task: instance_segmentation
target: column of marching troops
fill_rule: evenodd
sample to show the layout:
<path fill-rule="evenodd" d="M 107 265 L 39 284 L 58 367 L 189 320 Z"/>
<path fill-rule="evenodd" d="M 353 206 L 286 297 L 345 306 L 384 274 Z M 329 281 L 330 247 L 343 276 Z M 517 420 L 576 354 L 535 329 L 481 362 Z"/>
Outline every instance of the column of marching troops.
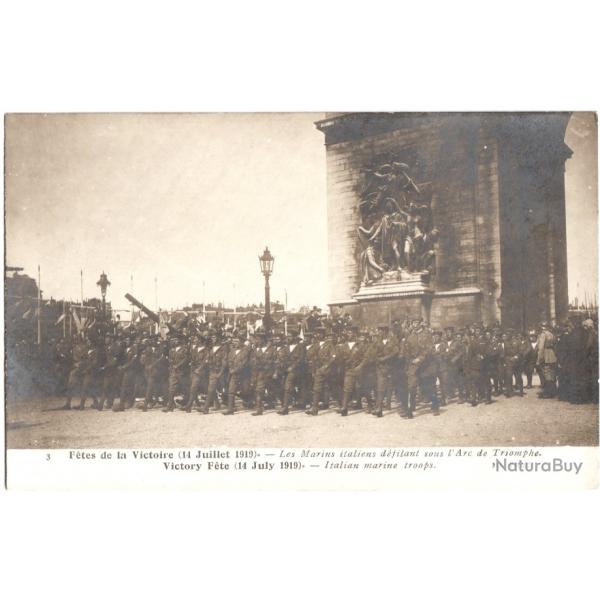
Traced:
<path fill-rule="evenodd" d="M 525 387 L 532 388 L 534 372 L 539 376 L 541 398 L 557 397 L 576 403 L 598 401 L 598 372 L 597 333 L 590 319 L 558 329 L 543 323 L 538 330 L 525 333 L 477 324 L 458 330 L 432 331 L 422 320 L 413 320 L 369 330 L 359 329 L 347 323 L 344 327 L 316 327 L 313 331 L 290 334 L 258 332 L 251 335 L 212 329 L 186 334 L 174 330 L 166 339 L 141 333 L 117 331 L 93 342 L 89 339 L 61 340 L 56 347 L 56 364 L 67 398 L 64 409 L 71 409 L 74 397 L 80 400 L 78 408 L 83 409 L 89 397 L 97 410 L 124 411 L 136 405 L 136 398 L 144 398 L 137 406 L 145 411 L 160 407 L 166 413 L 178 408 L 188 412 L 219 410 L 230 416 L 240 407 L 254 410 L 253 415 L 262 415 L 266 409 L 277 409 L 280 416 L 301 409 L 311 416 L 334 405 L 342 416 L 359 409 L 380 417 L 395 404 L 403 418 L 412 418 L 417 407 L 429 407 L 434 415 L 440 415 L 439 407 L 452 400 L 477 406 L 499 396 L 523 395 Z"/>

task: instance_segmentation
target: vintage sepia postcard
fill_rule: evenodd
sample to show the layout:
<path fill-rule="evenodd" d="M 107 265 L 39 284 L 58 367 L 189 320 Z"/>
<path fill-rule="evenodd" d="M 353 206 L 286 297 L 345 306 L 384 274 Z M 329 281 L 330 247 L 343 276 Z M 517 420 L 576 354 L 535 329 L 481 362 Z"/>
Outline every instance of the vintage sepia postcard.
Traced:
<path fill-rule="evenodd" d="M 17 489 L 135 488 L 236 489 L 594 488 L 598 486 L 598 290 L 597 114 L 581 112 L 479 113 L 351 113 L 9 114 L 5 115 L 5 391 L 7 487 Z"/>

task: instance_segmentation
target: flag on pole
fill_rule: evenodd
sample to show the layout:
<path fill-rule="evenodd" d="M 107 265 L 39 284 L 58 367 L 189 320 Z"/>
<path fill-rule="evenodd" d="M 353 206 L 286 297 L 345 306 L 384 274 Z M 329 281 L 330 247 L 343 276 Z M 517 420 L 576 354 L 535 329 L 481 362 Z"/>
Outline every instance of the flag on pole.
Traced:
<path fill-rule="evenodd" d="M 59 325 L 60 323 L 64 321 L 66 315 L 64 313 L 60 315 L 60 316 L 55 323 L 55 326 Z"/>
<path fill-rule="evenodd" d="M 75 309 L 71 307 L 71 311 L 76 327 L 78 334 L 83 328 L 82 320 L 79 317 Z"/>

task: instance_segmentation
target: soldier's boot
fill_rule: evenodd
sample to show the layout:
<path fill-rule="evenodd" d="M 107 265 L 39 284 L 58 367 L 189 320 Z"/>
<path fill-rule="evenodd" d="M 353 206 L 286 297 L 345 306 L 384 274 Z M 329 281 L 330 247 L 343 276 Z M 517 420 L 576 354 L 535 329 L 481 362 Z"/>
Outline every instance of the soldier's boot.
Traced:
<path fill-rule="evenodd" d="M 343 398 L 340 413 L 341 416 L 344 417 L 348 416 L 348 405 L 350 401 L 350 395 L 349 393 L 345 391 L 343 395 Z"/>
<path fill-rule="evenodd" d="M 194 403 L 194 396 L 190 395 L 189 399 L 185 405 L 182 405 L 181 409 L 188 413 L 191 413 Z"/>
<path fill-rule="evenodd" d="M 414 411 L 416 408 L 417 395 L 416 390 L 412 391 L 409 391 L 408 396 L 406 403 L 406 411 L 403 417 L 412 419 Z"/>
<path fill-rule="evenodd" d="M 520 376 L 517 376 L 517 387 L 518 393 L 520 396 L 524 396 L 523 379 L 522 375 L 518 375 Z"/>
<path fill-rule="evenodd" d="M 143 412 L 147 412 L 147 411 L 150 406 L 150 400 L 151 396 L 148 394 L 146 394 L 144 398 L 144 401 L 141 409 L 142 409 Z"/>
<path fill-rule="evenodd" d="M 168 397 L 168 401 L 166 405 L 162 410 L 162 412 L 171 412 L 173 411 L 175 407 L 175 402 L 174 395 L 175 394 L 169 393 Z"/>
<path fill-rule="evenodd" d="M 312 406 L 308 411 L 307 409 L 306 414 L 314 416 L 318 416 L 319 397 L 319 393 L 317 392 L 313 392 L 313 395 Z"/>
<path fill-rule="evenodd" d="M 104 409 L 105 403 L 105 398 L 106 397 L 102 396 L 99 401 L 98 406 L 98 410 L 101 411 Z"/>
<path fill-rule="evenodd" d="M 290 400 L 288 391 L 285 391 L 282 403 L 282 407 L 281 408 L 277 413 L 277 414 L 282 415 L 288 415 L 289 411 L 289 402 Z"/>
<path fill-rule="evenodd" d="M 78 407 L 79 410 L 84 410 L 85 406 L 86 396 L 82 395 L 81 398 L 80 403 Z"/>
<path fill-rule="evenodd" d="M 381 397 L 382 398 L 377 398 L 376 406 L 374 411 L 372 411 L 372 414 L 378 418 L 381 418 L 383 415 L 383 406 L 384 402 L 382 401 L 385 400 Z"/>
<path fill-rule="evenodd" d="M 256 397 L 255 404 L 255 410 L 252 414 L 252 416 L 259 416 L 263 414 L 263 399 L 261 394 L 259 393 L 258 392 Z"/>
<path fill-rule="evenodd" d="M 233 415 L 235 411 L 235 394 L 233 393 L 229 393 L 228 396 L 228 400 L 227 409 L 221 414 L 228 415 Z"/>

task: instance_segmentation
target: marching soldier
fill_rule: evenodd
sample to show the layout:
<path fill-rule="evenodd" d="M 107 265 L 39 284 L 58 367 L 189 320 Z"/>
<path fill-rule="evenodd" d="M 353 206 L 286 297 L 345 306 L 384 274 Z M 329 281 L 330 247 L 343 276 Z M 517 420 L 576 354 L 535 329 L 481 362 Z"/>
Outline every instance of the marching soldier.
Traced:
<path fill-rule="evenodd" d="M 434 416 L 440 413 L 435 395 L 435 366 L 432 359 L 433 343 L 433 338 L 424 328 L 421 320 L 413 320 L 412 329 L 407 335 L 404 348 L 407 364 L 407 375 L 408 397 L 401 406 L 401 415 L 405 418 L 412 418 L 416 408 L 417 390 L 420 386 L 423 397 L 431 401 Z"/>
<path fill-rule="evenodd" d="M 249 363 L 250 347 L 243 344 L 243 340 L 236 336 L 233 341 L 233 345 L 229 352 L 228 359 L 229 378 L 227 390 L 228 402 L 227 410 L 222 413 L 225 415 L 233 415 L 235 411 L 235 397 L 241 387 L 243 387 L 244 379 L 247 375 L 247 368 Z"/>
<path fill-rule="evenodd" d="M 343 388 L 343 396 L 340 414 L 344 417 L 348 415 L 348 408 L 359 381 L 359 378 L 365 366 L 365 339 L 364 334 L 357 335 L 354 328 L 353 333 L 347 343 L 345 348 L 338 353 L 338 364 L 343 366 L 344 373 Z"/>
<path fill-rule="evenodd" d="M 144 403 L 142 409 L 144 412 L 151 408 L 158 402 L 160 397 L 164 399 L 168 397 L 168 389 L 165 383 L 168 377 L 168 348 L 166 343 L 158 341 L 154 350 L 152 360 L 147 363 L 145 367 L 145 371 L 146 387 L 144 397 Z"/>
<path fill-rule="evenodd" d="M 226 374 L 228 353 L 229 352 L 228 343 L 223 339 L 220 340 L 215 332 L 211 338 L 211 348 L 209 362 L 209 378 L 208 382 L 207 397 L 203 409 L 203 413 L 207 414 L 211 406 L 214 406 L 218 411 L 221 407 L 218 395 L 218 388 L 223 385 Z"/>
<path fill-rule="evenodd" d="M 67 399 L 63 409 L 66 410 L 71 410 L 71 399 L 76 395 L 81 395 L 81 388 L 85 371 L 87 353 L 89 346 L 87 340 L 77 340 L 73 347 L 73 365 L 69 377 L 67 385 Z"/>
<path fill-rule="evenodd" d="M 119 367 L 123 358 L 123 348 L 119 340 L 115 339 L 112 333 L 108 332 L 105 338 L 105 362 L 101 369 L 102 383 L 101 397 L 98 409 L 102 411 L 105 405 L 108 409 L 112 409 L 114 400 L 117 395 L 120 385 L 119 377 L 120 375 Z"/>
<path fill-rule="evenodd" d="M 287 415 L 289 411 L 289 407 L 297 385 L 300 386 L 304 369 L 305 353 L 305 349 L 303 344 L 297 336 L 293 341 L 296 342 L 289 346 L 289 352 L 287 356 L 287 367 L 284 385 L 283 401 L 281 410 L 277 413 L 283 415 Z"/>
<path fill-rule="evenodd" d="M 308 331 L 304 333 L 305 339 L 305 367 L 303 371 L 302 386 L 302 397 L 305 408 L 311 404 L 312 398 L 311 398 L 313 387 L 314 376 L 316 371 L 321 338 L 320 333 Z"/>
<path fill-rule="evenodd" d="M 208 381 L 210 350 L 206 343 L 204 336 L 197 335 L 192 338 L 192 342 L 190 348 L 190 362 L 191 378 L 188 402 L 183 408 L 189 413 L 192 409 L 194 404 L 198 398 L 198 394 L 207 390 Z"/>
<path fill-rule="evenodd" d="M 392 374 L 392 370 L 397 364 L 399 356 L 399 346 L 395 336 L 390 336 L 388 326 L 379 326 L 379 333 L 377 339 L 374 343 L 374 347 L 376 366 L 376 405 L 374 413 L 376 417 L 383 417 L 383 407 L 385 398 L 391 399 L 393 387 L 391 378 Z"/>
<path fill-rule="evenodd" d="M 168 400 L 167 405 L 163 408 L 163 412 L 172 412 L 175 407 L 175 396 L 180 392 L 183 396 L 183 401 L 185 404 L 188 391 L 189 357 L 189 351 L 184 339 L 179 335 L 175 335 L 171 341 L 171 347 L 168 357 L 169 370 L 168 387 Z"/>
<path fill-rule="evenodd" d="M 85 403 L 88 396 L 92 397 L 93 403 L 92 408 L 99 408 L 97 393 L 99 370 L 101 365 L 102 357 L 98 347 L 90 342 L 85 360 L 85 365 L 83 369 L 82 390 L 79 409 L 82 410 L 85 408 Z"/>
<path fill-rule="evenodd" d="M 256 377 L 255 398 L 255 411 L 251 416 L 259 416 L 263 414 L 265 392 L 269 389 L 274 376 L 277 351 L 275 346 L 270 338 L 265 339 L 264 333 L 258 336 L 264 344 L 256 349 L 255 360 Z"/>
<path fill-rule="evenodd" d="M 325 386 L 334 366 L 336 362 L 336 356 L 335 337 L 331 330 L 326 336 L 324 342 L 319 342 L 320 346 L 316 362 L 316 368 L 313 380 L 313 391 L 312 406 L 310 410 L 306 411 L 309 415 L 315 416 L 318 414 L 319 404 L 322 399 Z"/>
<path fill-rule="evenodd" d="M 124 363 L 118 368 L 122 375 L 119 398 L 119 403 L 113 404 L 113 411 L 119 412 L 132 407 L 135 401 L 135 387 L 138 376 L 138 372 L 140 367 L 139 358 L 139 349 L 137 343 L 131 338 L 130 345 L 125 349 Z"/>
<path fill-rule="evenodd" d="M 272 401 L 270 398 L 271 407 L 274 408 L 278 400 L 283 401 L 284 391 L 284 387 L 289 361 L 289 339 L 287 335 L 280 337 L 275 337 L 274 340 L 277 348 L 275 364 L 275 371 L 271 388 L 273 391 Z"/>
<path fill-rule="evenodd" d="M 60 396 L 67 390 L 68 379 L 72 364 L 72 348 L 69 339 L 65 337 L 58 342 L 55 349 L 54 362 L 56 367 L 57 377 L 57 391 Z"/>

